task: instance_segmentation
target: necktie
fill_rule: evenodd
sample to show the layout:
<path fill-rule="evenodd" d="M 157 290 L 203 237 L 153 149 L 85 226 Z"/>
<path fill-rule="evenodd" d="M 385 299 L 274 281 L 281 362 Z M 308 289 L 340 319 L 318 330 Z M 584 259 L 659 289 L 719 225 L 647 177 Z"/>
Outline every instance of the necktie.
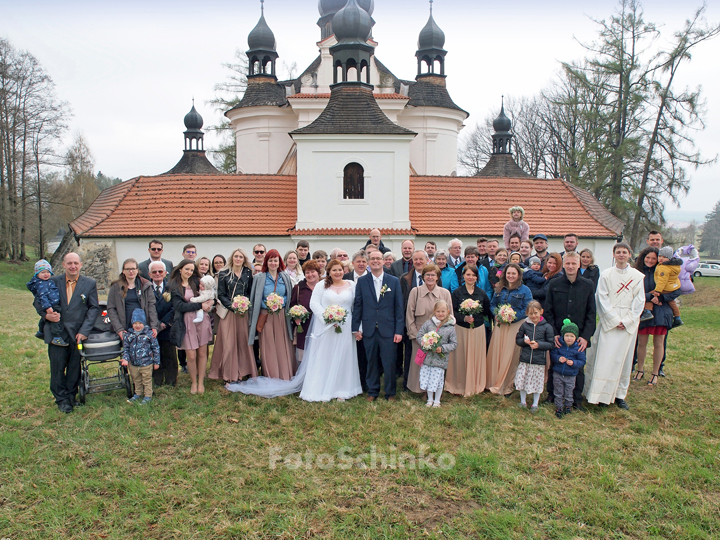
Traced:
<path fill-rule="evenodd" d="M 68 304 L 69 304 L 73 296 L 76 283 L 77 280 L 66 279 L 66 290 L 67 300 Z"/>
<path fill-rule="evenodd" d="M 418 278 L 418 285 L 423 285 L 423 280 L 421 275 L 419 275 Z"/>

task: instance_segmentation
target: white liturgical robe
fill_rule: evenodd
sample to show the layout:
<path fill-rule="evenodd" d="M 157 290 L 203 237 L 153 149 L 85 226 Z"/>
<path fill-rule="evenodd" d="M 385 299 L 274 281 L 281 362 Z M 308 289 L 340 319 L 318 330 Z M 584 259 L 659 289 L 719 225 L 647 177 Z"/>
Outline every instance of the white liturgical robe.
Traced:
<path fill-rule="evenodd" d="M 629 387 L 634 349 L 639 325 L 639 319 L 644 308 L 645 297 L 644 288 L 644 274 L 631 267 L 623 269 L 613 267 L 603 271 L 600 277 L 596 293 L 596 301 L 599 324 L 592 339 L 592 347 L 587 351 L 586 378 L 584 393 L 588 402 L 594 404 L 600 403 L 611 404 L 616 398 L 625 399 Z M 624 325 L 624 329 L 617 328 L 620 323 Z"/>

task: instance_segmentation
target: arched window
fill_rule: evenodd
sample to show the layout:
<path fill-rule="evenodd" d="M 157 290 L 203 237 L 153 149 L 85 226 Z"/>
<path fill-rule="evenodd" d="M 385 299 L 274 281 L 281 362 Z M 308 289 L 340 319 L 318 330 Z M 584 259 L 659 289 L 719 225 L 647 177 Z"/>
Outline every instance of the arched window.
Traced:
<path fill-rule="evenodd" d="M 352 199 L 364 199 L 364 169 L 359 163 L 349 163 L 344 169 L 343 193 L 343 197 L 345 200 Z"/>

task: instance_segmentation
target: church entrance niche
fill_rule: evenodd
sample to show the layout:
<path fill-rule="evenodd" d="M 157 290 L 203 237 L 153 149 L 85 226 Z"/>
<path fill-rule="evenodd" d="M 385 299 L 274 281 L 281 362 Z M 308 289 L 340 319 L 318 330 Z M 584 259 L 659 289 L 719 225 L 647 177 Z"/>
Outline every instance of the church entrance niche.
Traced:
<path fill-rule="evenodd" d="M 350 163 L 344 167 L 343 195 L 343 199 L 347 200 L 352 199 L 364 199 L 364 169 L 359 163 Z"/>

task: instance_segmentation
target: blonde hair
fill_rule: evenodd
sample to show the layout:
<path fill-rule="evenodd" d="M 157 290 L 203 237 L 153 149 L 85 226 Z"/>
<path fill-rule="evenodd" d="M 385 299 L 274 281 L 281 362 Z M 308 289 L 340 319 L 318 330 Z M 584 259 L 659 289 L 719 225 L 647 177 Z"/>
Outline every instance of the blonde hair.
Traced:
<path fill-rule="evenodd" d="M 438 307 L 442 305 L 443 306 L 447 309 L 447 313 L 446 318 L 439 322 L 442 326 L 444 324 L 450 319 L 451 315 L 451 311 L 449 306 L 447 302 L 443 300 L 439 300 L 434 304 L 433 309 L 433 314 L 434 314 Z"/>
<path fill-rule="evenodd" d="M 544 311 L 540 302 L 536 300 L 531 300 L 528 304 L 526 308 L 526 313 L 532 310 L 536 310 L 541 312 L 542 313 Z"/>

